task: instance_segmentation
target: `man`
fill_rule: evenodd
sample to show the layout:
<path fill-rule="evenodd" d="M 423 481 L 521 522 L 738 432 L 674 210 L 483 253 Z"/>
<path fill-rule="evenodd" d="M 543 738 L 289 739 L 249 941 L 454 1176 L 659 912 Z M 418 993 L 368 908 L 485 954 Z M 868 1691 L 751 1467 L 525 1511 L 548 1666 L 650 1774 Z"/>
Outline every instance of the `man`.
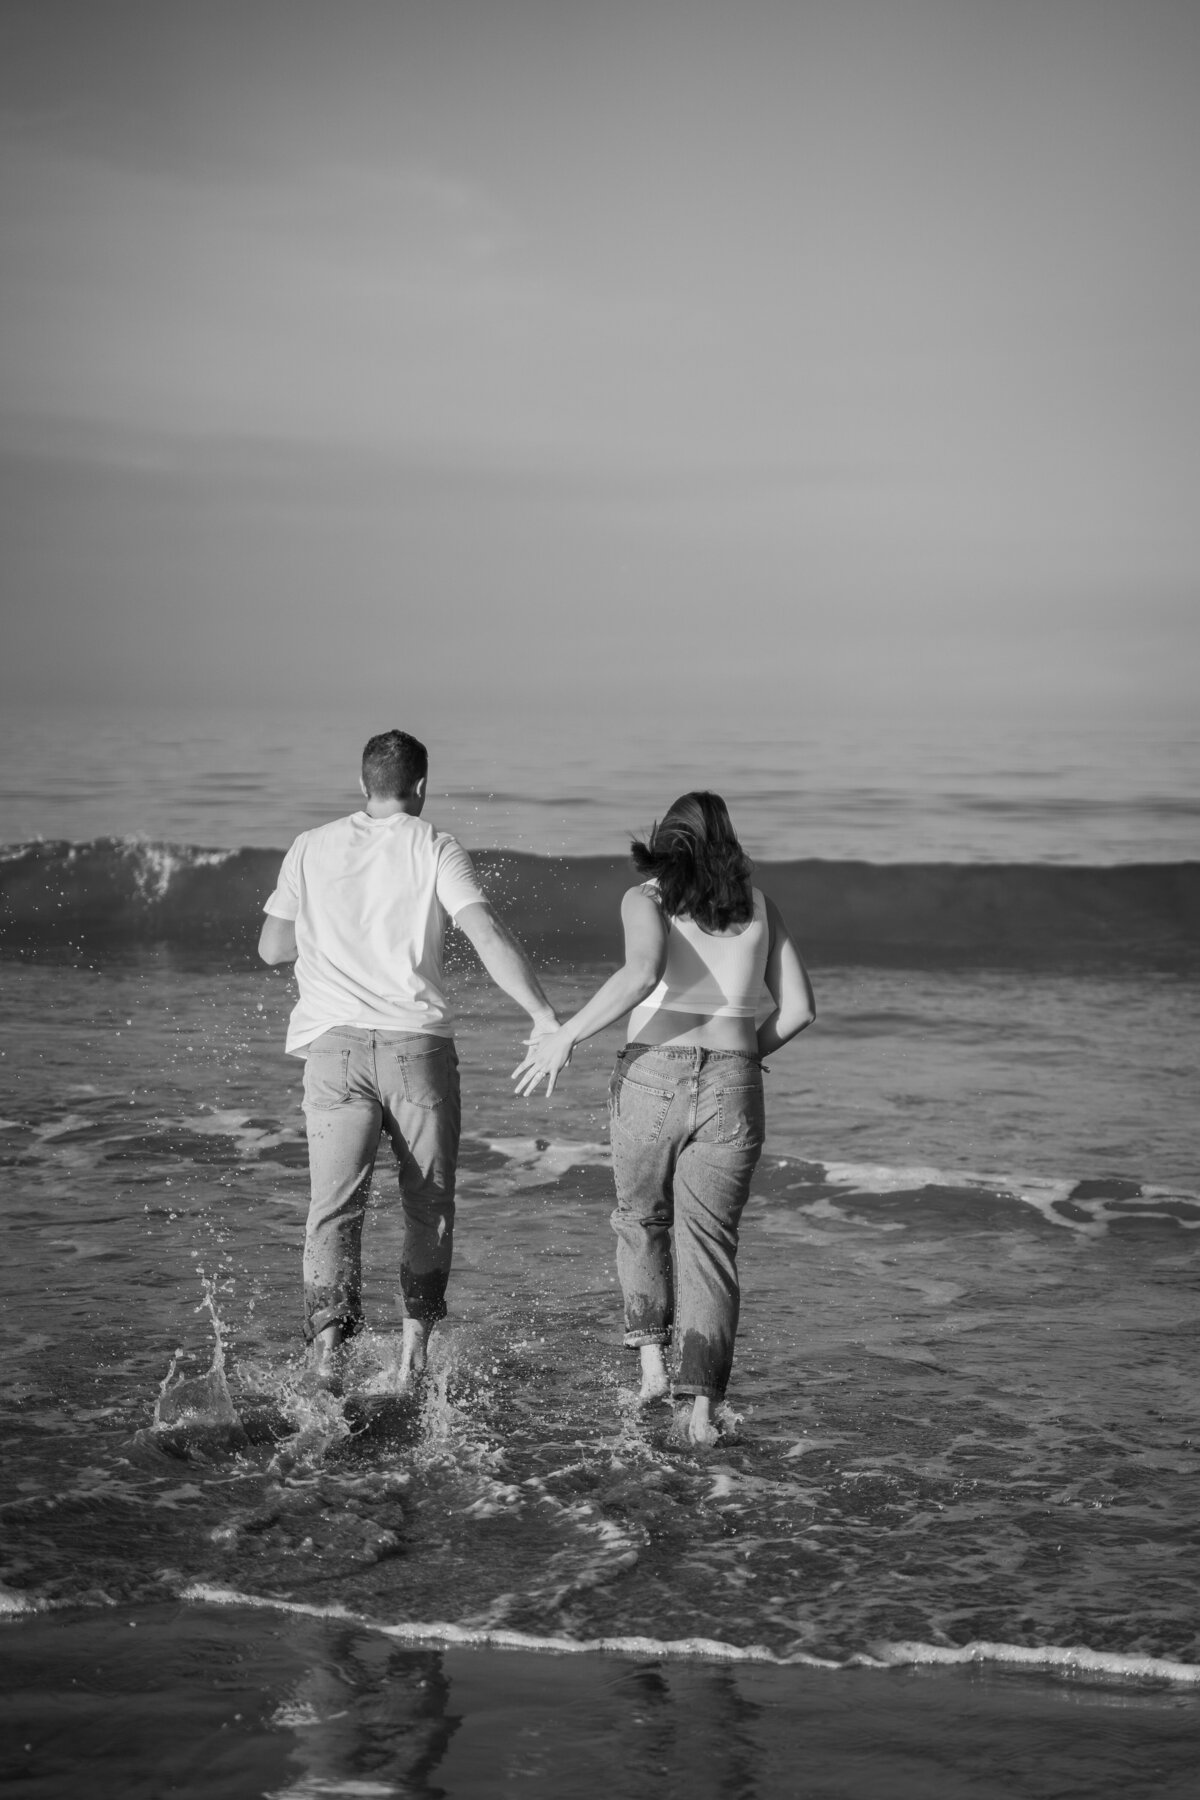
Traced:
<path fill-rule="evenodd" d="M 458 1069 L 442 969 L 443 937 L 448 917 L 468 936 L 492 979 L 530 1014 L 533 1041 L 558 1023 L 533 970 L 483 897 L 469 857 L 456 840 L 422 820 L 428 769 L 427 749 L 408 733 L 394 729 L 371 738 L 363 753 L 361 783 L 366 809 L 299 835 L 286 854 L 275 890 L 267 901 L 258 954 L 270 965 L 295 960 L 299 999 L 290 1017 L 286 1052 L 305 1057 L 304 1098 L 312 1190 L 304 1250 L 305 1335 L 318 1380 L 336 1387 L 340 1346 L 361 1327 L 361 1241 L 365 1202 L 382 1130 L 388 1131 L 397 1159 L 405 1225 L 400 1285 L 403 1326 L 400 1385 L 424 1368 L 431 1327 L 446 1314 L 445 1293 L 452 1259 L 455 1180 L 461 1113 Z"/>

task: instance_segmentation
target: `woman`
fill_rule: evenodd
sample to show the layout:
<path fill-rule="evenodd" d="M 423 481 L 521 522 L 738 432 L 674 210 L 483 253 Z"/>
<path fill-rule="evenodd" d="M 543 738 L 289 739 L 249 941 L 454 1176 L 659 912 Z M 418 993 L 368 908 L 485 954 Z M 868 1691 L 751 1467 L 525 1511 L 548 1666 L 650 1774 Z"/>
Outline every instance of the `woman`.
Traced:
<path fill-rule="evenodd" d="M 763 1059 L 809 1025 L 815 1017 L 813 992 L 805 966 L 775 905 L 751 884 L 751 870 L 720 795 L 695 791 L 676 800 L 645 842 L 632 843 L 633 864 L 644 879 L 623 896 L 625 963 L 571 1019 L 534 1042 L 514 1075 L 519 1093 L 531 1094 L 545 1075 L 550 1094 L 575 1045 L 634 1009 L 610 1087 L 611 1134 L 617 1205 L 611 1219 L 618 1237 L 617 1265 L 625 1307 L 625 1344 L 640 1349 L 643 1402 L 665 1395 L 671 1387 L 663 1355 L 674 1334 L 678 1347 L 674 1394 L 693 1397 L 688 1436 L 700 1444 L 717 1440 L 712 1408 L 723 1399 L 732 1365 L 739 1307 L 736 1259 L 739 1222 L 764 1141 Z M 765 987 L 772 1007 L 756 1026 Z M 675 1235 L 672 1281 L 671 1227 Z"/>

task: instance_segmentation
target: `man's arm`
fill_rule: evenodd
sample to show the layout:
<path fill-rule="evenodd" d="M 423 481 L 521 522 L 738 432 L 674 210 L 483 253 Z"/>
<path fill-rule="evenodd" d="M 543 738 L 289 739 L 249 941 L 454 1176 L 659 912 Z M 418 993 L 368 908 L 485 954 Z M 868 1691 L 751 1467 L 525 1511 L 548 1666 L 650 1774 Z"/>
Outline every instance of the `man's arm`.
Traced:
<path fill-rule="evenodd" d="M 297 960 L 298 952 L 295 931 L 295 920 L 299 907 L 299 891 L 297 873 L 299 856 L 307 834 L 302 834 L 292 844 L 283 858 L 275 888 L 265 902 L 266 916 L 260 935 L 258 951 L 261 960 L 272 966 Z M 290 916 L 283 911 L 290 906 Z"/>
<path fill-rule="evenodd" d="M 296 960 L 298 954 L 294 921 L 269 913 L 265 919 L 258 944 L 258 954 L 263 961 L 272 966 Z"/>
<path fill-rule="evenodd" d="M 523 950 L 496 917 L 490 904 L 480 900 L 464 907 L 455 915 L 455 923 L 470 940 L 492 980 L 531 1016 L 535 1035 L 554 1029 L 557 1023 L 557 1015 L 545 996 L 537 977 Z"/>

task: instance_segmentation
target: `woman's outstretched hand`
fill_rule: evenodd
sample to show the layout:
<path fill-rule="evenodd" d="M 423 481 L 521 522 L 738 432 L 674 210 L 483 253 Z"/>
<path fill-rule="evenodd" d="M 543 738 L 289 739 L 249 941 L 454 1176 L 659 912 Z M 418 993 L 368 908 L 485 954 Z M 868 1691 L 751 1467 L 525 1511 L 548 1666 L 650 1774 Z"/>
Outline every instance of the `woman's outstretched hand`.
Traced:
<path fill-rule="evenodd" d="M 527 1096 L 533 1093 L 543 1077 L 547 1078 L 547 1096 L 553 1093 L 557 1077 L 570 1062 L 574 1042 L 564 1026 L 543 1034 L 529 1044 L 524 1060 L 512 1073 L 516 1094 Z"/>

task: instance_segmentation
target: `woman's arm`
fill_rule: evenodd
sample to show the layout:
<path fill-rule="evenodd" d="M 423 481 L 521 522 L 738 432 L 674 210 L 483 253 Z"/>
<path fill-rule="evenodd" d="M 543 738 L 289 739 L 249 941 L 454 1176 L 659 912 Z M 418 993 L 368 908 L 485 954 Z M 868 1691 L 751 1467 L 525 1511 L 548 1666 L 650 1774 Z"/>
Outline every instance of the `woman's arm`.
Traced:
<path fill-rule="evenodd" d="M 513 1073 L 517 1094 L 530 1095 L 543 1077 L 547 1077 L 547 1095 L 553 1092 L 557 1076 L 569 1061 L 574 1045 L 625 1015 L 654 989 L 660 979 L 666 956 L 667 929 L 658 905 L 637 887 L 626 892 L 620 907 L 625 935 L 625 962 L 578 1012 L 557 1029 L 539 1038 Z"/>
<path fill-rule="evenodd" d="M 757 1028 L 758 1054 L 765 1057 L 808 1027 L 816 1018 L 816 1006 L 811 981 L 802 959 L 774 902 L 767 898 L 766 905 L 770 931 L 770 945 L 764 979 L 776 1008 Z"/>

